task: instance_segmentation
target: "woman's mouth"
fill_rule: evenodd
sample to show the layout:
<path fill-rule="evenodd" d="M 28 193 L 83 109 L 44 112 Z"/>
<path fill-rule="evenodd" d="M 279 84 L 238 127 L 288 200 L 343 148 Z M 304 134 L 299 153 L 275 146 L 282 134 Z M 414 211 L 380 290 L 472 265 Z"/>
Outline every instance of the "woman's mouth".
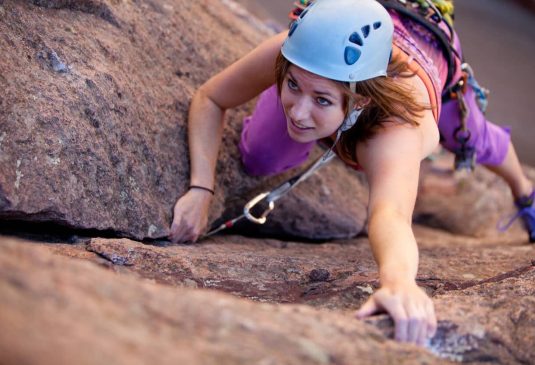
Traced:
<path fill-rule="evenodd" d="M 297 129 L 301 131 L 312 129 L 314 128 L 302 125 L 294 121 L 293 119 L 289 118 L 288 119 L 290 120 L 290 124 Z"/>

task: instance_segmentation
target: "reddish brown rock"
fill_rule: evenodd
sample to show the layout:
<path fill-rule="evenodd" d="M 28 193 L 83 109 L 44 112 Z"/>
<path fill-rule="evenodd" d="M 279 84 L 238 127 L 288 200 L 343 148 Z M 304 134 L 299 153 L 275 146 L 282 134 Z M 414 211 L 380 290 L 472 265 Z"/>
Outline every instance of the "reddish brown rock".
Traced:
<path fill-rule="evenodd" d="M 509 240 L 513 237 L 518 240 L 527 241 L 528 237 L 519 220 L 508 230 L 506 234 L 500 233 L 497 227 L 506 223 L 508 219 L 516 213 L 513 203 L 513 199 L 509 189 L 503 180 L 487 170 L 482 166 L 477 166 L 474 174 L 467 174 L 455 173 L 452 168 L 453 164 L 453 154 L 444 152 L 431 161 L 423 161 L 419 192 L 413 220 L 419 223 L 444 230 L 453 234 L 489 238 L 498 237 L 502 240 Z M 535 182 L 535 169 L 525 166 L 525 172 Z"/>
<path fill-rule="evenodd" d="M 385 338 L 378 337 L 372 328 L 358 326 L 358 346 L 352 336 L 356 320 L 351 316 L 378 285 L 375 265 L 365 239 L 316 244 L 242 238 L 238 236 L 219 236 L 196 245 L 159 247 L 146 245 L 126 239 L 93 239 L 86 244 L 27 244 L 3 238 L 0 246 L 0 293 L 4 299 L 0 306 L 0 327 L 12 329 L 10 338 L 0 336 L 0 349 L 9 348 L 15 359 L 27 359 L 17 349 L 32 349 L 29 354 L 58 353 L 50 358 L 56 361 L 58 356 L 72 356 L 67 348 L 77 348 L 79 343 L 90 343 L 97 347 L 106 345 L 102 356 L 112 356 L 119 363 L 131 361 L 130 355 L 123 353 L 125 341 L 135 348 L 137 356 L 155 356 L 149 346 L 152 340 L 144 337 L 146 325 L 159 335 L 158 342 L 162 352 L 171 341 L 184 350 L 182 354 L 194 364 L 198 361 L 210 363 L 212 354 L 204 345 L 204 334 L 220 330 L 219 323 L 211 313 L 221 313 L 220 301 L 225 299 L 226 326 L 242 328 L 239 323 L 250 321 L 258 326 L 249 333 L 248 352 L 236 360 L 235 338 L 243 339 L 231 330 L 218 340 L 217 350 L 224 361 L 239 363 L 258 359 L 250 354 L 264 354 L 266 337 L 264 324 L 274 330 L 285 345 L 277 344 L 276 360 L 295 358 L 295 363 L 351 363 L 352 356 L 359 356 L 362 362 L 385 361 L 401 356 Z M 415 231 L 421 246 L 421 264 L 417 280 L 435 300 L 440 329 L 426 348 L 441 358 L 475 364 L 489 363 L 526 364 L 533 358 L 532 342 L 535 335 L 534 316 L 535 246 L 511 242 L 500 244 L 445 234 L 428 228 L 416 227 Z M 28 306 L 33 310 L 32 329 L 48 334 L 43 344 L 33 337 L 24 337 Z M 392 323 L 384 314 L 367 320 L 387 337 L 392 337 Z M 306 339 L 312 359 L 305 360 L 293 347 L 295 336 Z M 399 345 L 409 358 L 398 361 L 436 363 L 442 360 L 416 359 L 411 346 Z M 95 320 L 105 324 L 110 337 L 93 338 Z M 215 289 L 253 300 L 258 303 L 228 298 L 203 289 Z M 194 328 L 195 344 L 173 333 L 182 332 Z M 107 273 L 88 263 L 75 263 L 73 259 L 93 262 L 122 275 Z M 60 331 L 77 334 L 68 340 L 57 340 Z M 381 359 L 371 356 L 379 338 Z M 81 353 L 88 363 L 99 363 L 92 354 Z M 52 257 L 47 251 L 68 257 L 61 259 Z M 332 341 L 317 336 L 315 330 L 327 335 Z M 277 303 L 287 303 L 293 306 L 271 306 Z M 329 309 L 329 313 L 309 307 Z M 14 303 L 12 293 L 19 295 Z M 364 348 L 367 353 L 355 355 Z M 335 330 L 340 322 L 344 328 Z M 185 310 L 188 320 L 181 315 Z"/>
<path fill-rule="evenodd" d="M 177 286 L 192 286 L 202 288 L 213 288 L 251 299 L 271 302 L 300 303 L 340 310 L 358 308 L 378 284 L 376 268 L 366 239 L 320 244 L 306 244 L 295 242 L 282 242 L 274 240 L 252 240 L 237 236 L 225 236 L 211 239 L 197 245 L 160 247 L 148 246 L 129 240 L 93 239 L 86 247 L 127 272 L 133 272 L 142 277 Z M 458 246 L 441 247 L 428 242 L 424 238 L 421 242 L 421 261 L 417 281 L 432 295 L 437 291 L 463 289 L 509 273 L 513 273 L 520 267 L 530 266 L 535 254 L 533 245 L 483 245 L 475 239 Z M 442 244 L 448 244 L 448 236 L 435 231 L 434 235 L 443 238 Z M 317 280 L 318 273 L 322 273 L 323 280 Z"/>
<path fill-rule="evenodd" d="M 3 239 L 0 243 L 0 328 L 0 351 L 2 364 L 62 364 L 67 363 L 90 364 L 234 364 L 354 364 L 356 358 L 360 364 L 438 364 L 449 363 L 415 347 L 399 344 L 386 339 L 375 329 L 346 315 L 293 305 L 271 305 L 253 302 L 212 291 L 201 291 L 182 288 L 173 288 L 114 274 L 89 263 L 56 256 L 41 248 L 25 243 Z"/>
<path fill-rule="evenodd" d="M 460 291 L 453 291 L 438 295 L 435 300 L 437 310 L 442 312 L 442 318 L 448 318 L 442 324 L 441 329 L 431 344 L 432 349 L 449 359 L 465 362 L 482 362 L 506 364 L 529 364 L 535 361 L 535 302 L 535 267 L 530 265 L 521 267 L 514 271 L 488 280 L 481 284 L 472 286 Z"/>
<path fill-rule="evenodd" d="M 442 358 L 457 362 L 479 364 L 532 364 L 535 357 L 535 351 L 533 345 L 535 341 L 535 266 L 531 264 L 468 286 L 462 290 L 440 289 L 433 298 L 439 319 L 437 333 L 426 346 L 432 352 Z M 379 328 L 387 336 L 391 337 L 393 333 L 392 322 L 385 314 L 366 321 Z"/>
<path fill-rule="evenodd" d="M 170 223 L 173 204 L 186 189 L 189 179 L 186 134 L 186 118 L 190 99 L 196 88 L 213 74 L 238 58 L 269 35 L 269 29 L 231 1 L 148 1 L 142 2 L 99 0 L 70 1 L 66 0 L 19 1 L 7 0 L 1 3 L 0 36 L 0 110 L 0 218 L 51 222 L 79 229 L 95 229 L 139 239 L 165 236 Z M 317 239 L 352 236 L 360 232 L 365 220 L 364 189 L 350 171 L 339 163 L 326 168 L 325 174 L 299 189 L 283 202 L 262 232 L 281 235 L 294 235 Z M 218 166 L 217 187 L 211 217 L 231 218 L 246 201 L 296 172 L 274 179 L 250 178 L 243 173 L 237 148 L 242 119 L 253 103 L 228 114 L 228 123 Z"/>
<path fill-rule="evenodd" d="M 316 245 L 272 240 L 252 240 L 237 236 L 216 237 L 202 244 L 187 246 L 154 247 L 141 244 L 127 239 L 118 240 L 92 239 L 87 248 L 119 266 L 127 266 L 123 270 L 135 272 L 139 276 L 175 286 L 189 286 L 218 289 L 236 295 L 265 302 L 294 303 L 307 303 L 319 306 L 349 306 L 355 308 L 367 294 L 366 289 L 361 290 L 357 287 L 368 288 L 376 283 L 375 265 L 365 241 L 354 242 Z M 314 280 L 314 271 L 323 273 L 323 280 Z"/>
<path fill-rule="evenodd" d="M 367 320 L 372 326 L 357 321 L 351 316 L 378 285 L 376 268 L 365 238 L 316 244 L 218 235 L 193 246 L 168 246 L 157 240 L 151 246 L 127 239 L 94 239 L 74 245 L 24 243 L 0 237 L 0 363 L 5 364 L 110 363 L 265 364 L 355 364 L 436 364 L 448 362 L 419 349 L 390 341 L 393 325 L 385 314 Z M 188 172 L 185 138 L 185 118 L 191 93 L 212 74 L 237 58 L 270 33 L 268 29 L 231 1 L 211 2 L 83 0 L 37 0 L 29 1 L 0 1 L 0 89 L 0 218 L 48 221 L 76 228 L 108 230 L 113 234 L 138 238 L 153 238 L 165 235 L 173 202 L 186 188 Z M 452 161 L 443 156 L 432 163 L 425 161 L 415 219 L 429 227 L 415 226 L 421 261 L 417 280 L 435 300 L 440 329 L 427 348 L 441 358 L 469 363 L 527 364 L 534 361 L 534 278 L 535 246 L 526 244 L 526 234 L 517 224 L 506 234 L 497 234 L 495 225 L 501 216 L 514 212 L 506 185 L 480 167 L 469 179 L 458 179 L 451 171 Z M 363 178 L 336 162 L 302 185 L 280 203 L 266 226 L 256 227 L 255 233 L 324 239 L 353 236 L 361 231 L 366 218 L 366 190 Z M 218 188 L 211 216 L 233 217 L 247 200 L 297 172 L 273 178 L 254 178 L 243 175 L 237 151 L 241 118 L 250 110 L 252 103 L 229 114 L 218 170 Z"/>

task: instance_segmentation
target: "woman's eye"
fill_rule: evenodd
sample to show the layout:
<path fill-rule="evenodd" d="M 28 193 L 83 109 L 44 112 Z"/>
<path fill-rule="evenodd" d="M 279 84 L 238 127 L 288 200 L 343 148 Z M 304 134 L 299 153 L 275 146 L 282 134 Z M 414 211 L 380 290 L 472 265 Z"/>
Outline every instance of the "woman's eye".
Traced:
<path fill-rule="evenodd" d="M 288 78 L 288 83 L 287 83 L 289 88 L 293 90 L 297 90 L 298 86 L 297 85 L 293 80 L 289 79 Z"/>
<path fill-rule="evenodd" d="M 333 104 L 328 100 L 324 98 L 320 97 L 316 99 L 318 104 L 324 106 L 329 106 Z"/>

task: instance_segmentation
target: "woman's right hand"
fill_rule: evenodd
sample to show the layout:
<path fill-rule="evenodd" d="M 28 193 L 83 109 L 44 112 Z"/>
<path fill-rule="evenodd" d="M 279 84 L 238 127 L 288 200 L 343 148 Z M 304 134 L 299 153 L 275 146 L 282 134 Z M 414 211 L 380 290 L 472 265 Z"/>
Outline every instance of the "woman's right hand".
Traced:
<path fill-rule="evenodd" d="M 358 319 L 362 319 L 381 312 L 387 312 L 392 318 L 395 324 L 395 339 L 402 342 L 409 342 L 424 346 L 427 340 L 433 337 L 436 332 L 437 326 L 437 321 L 432 300 L 427 295 L 415 282 L 409 282 L 392 285 L 384 285 L 371 296 L 362 306 L 356 314 Z"/>
<path fill-rule="evenodd" d="M 207 225 L 209 208 L 212 196 L 210 192 L 199 189 L 190 189 L 187 193 L 178 199 L 174 207 L 173 220 L 168 238 L 173 243 L 191 243 L 196 242 Z"/>

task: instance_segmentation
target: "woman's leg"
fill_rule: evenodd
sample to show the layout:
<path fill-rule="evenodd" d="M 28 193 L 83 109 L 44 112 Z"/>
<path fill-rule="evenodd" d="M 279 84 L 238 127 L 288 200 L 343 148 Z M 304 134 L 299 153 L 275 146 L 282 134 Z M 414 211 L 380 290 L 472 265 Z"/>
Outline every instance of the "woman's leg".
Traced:
<path fill-rule="evenodd" d="M 508 151 L 502 163 L 498 165 L 485 165 L 486 168 L 500 176 L 507 182 L 511 189 L 512 193 L 516 200 L 529 196 L 533 191 L 533 184 L 525 175 L 522 169 L 514 148 L 513 144 L 509 142 Z"/>
<path fill-rule="evenodd" d="M 286 118 L 275 85 L 262 93 L 258 101 L 252 116 L 245 118 L 239 148 L 246 172 L 252 175 L 271 175 L 279 173 L 305 162 L 315 142 L 307 143 L 298 143 L 291 139 L 287 132 Z"/>
<path fill-rule="evenodd" d="M 474 91 L 469 85 L 464 96 L 469 112 L 466 123 L 471 136 L 466 145 L 475 149 L 477 162 L 483 165 L 503 178 L 509 185 L 515 199 L 530 195 L 533 189 L 532 184 L 523 172 L 511 141 L 509 129 L 495 125 L 487 120 L 479 108 L 475 99 Z M 451 100 L 443 105 L 439 126 L 442 138 L 442 143 L 444 147 L 454 153 L 460 149 L 461 145 L 455 138 L 455 130 L 461 125 L 458 100 Z"/>
<path fill-rule="evenodd" d="M 469 114 L 466 121 L 471 136 L 467 143 L 468 146 L 474 148 L 478 162 L 504 179 L 509 185 L 519 212 L 516 217 L 522 217 L 530 237 L 530 242 L 535 242 L 535 208 L 533 184 L 526 176 L 523 171 L 510 138 L 509 129 L 500 127 L 486 120 L 476 103 L 472 88 L 468 86 L 465 96 L 465 100 L 469 108 Z M 439 126 L 443 146 L 455 153 L 462 146 L 455 139 L 454 135 L 461 122 L 458 104 L 456 100 L 451 100 L 443 105 Z M 506 229 L 508 225 L 501 228 Z"/>
<path fill-rule="evenodd" d="M 509 226 L 516 218 L 521 217 L 528 232 L 530 242 L 535 242 L 535 191 L 533 188 L 533 184 L 524 174 L 512 143 L 509 146 L 506 157 L 500 165 L 487 165 L 486 167 L 500 176 L 508 183 L 515 198 L 515 203 L 519 213 L 504 226 L 499 228 L 501 231 L 506 230 Z"/>

